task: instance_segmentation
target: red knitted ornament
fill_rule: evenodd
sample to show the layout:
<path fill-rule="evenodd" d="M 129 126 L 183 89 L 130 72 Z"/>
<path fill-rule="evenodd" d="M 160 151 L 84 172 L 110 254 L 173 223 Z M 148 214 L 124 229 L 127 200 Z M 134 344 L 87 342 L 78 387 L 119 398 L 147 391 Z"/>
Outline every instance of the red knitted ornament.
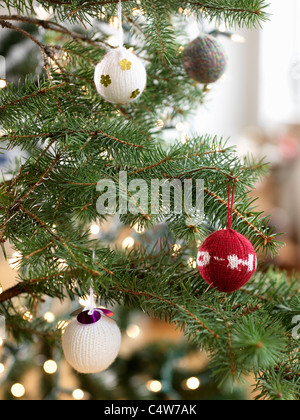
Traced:
<path fill-rule="evenodd" d="M 198 267 L 201 275 L 206 282 L 222 292 L 230 293 L 239 289 L 245 285 L 250 279 L 256 270 L 257 266 L 257 260 L 254 248 L 249 240 L 239 233 L 231 229 L 217 231 L 208 237 L 200 248 L 198 253 L 197 260 Z"/>
<path fill-rule="evenodd" d="M 231 204 L 230 201 L 230 180 L 228 186 L 228 229 L 218 231 L 210 235 L 205 241 L 200 248 L 197 257 L 197 263 L 201 275 L 206 282 L 222 292 L 231 293 L 243 287 L 250 279 L 256 270 L 257 266 L 257 259 L 254 248 L 251 243 L 246 237 L 231 229 L 235 188 L 235 182 L 232 191 Z"/>

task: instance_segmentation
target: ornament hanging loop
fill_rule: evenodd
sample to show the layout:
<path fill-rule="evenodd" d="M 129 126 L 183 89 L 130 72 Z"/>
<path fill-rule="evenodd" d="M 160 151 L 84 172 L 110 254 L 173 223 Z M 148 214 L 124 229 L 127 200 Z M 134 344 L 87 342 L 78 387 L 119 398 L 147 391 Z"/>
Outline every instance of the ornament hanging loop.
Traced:
<path fill-rule="evenodd" d="M 232 190 L 232 193 L 231 190 L 231 179 L 229 179 L 228 184 L 228 230 L 231 230 L 232 220 L 233 212 L 233 208 L 235 193 L 235 189 L 236 179 L 234 179 Z M 233 172 L 232 177 L 234 177 L 234 173 Z M 231 194 L 231 198 L 230 196 Z"/>
<path fill-rule="evenodd" d="M 94 292 L 94 288 L 91 286 L 90 288 L 89 301 L 88 305 L 86 306 L 86 310 L 89 310 L 88 315 L 93 315 L 95 309 Z M 94 249 L 93 251 L 92 258 L 93 265 L 95 261 L 95 259 L 96 253 Z"/>
<path fill-rule="evenodd" d="M 119 46 L 120 48 L 123 47 L 124 43 L 124 37 L 122 21 L 122 0 L 119 0 L 118 7 L 118 12 L 119 30 Z"/>

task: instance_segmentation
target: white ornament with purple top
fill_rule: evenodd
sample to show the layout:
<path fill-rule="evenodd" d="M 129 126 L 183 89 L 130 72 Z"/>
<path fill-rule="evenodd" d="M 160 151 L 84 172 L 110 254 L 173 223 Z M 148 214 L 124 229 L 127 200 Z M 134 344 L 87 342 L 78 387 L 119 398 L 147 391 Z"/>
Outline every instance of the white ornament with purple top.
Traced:
<path fill-rule="evenodd" d="M 94 373 L 98 373 L 107 369 L 114 361 L 119 353 L 121 342 L 121 333 L 115 321 L 110 318 L 113 314 L 110 310 L 100 308 L 82 309 L 76 319 L 72 320 L 65 330 L 62 339 L 62 345 L 65 357 L 69 364 L 78 372 L 87 374 Z"/>

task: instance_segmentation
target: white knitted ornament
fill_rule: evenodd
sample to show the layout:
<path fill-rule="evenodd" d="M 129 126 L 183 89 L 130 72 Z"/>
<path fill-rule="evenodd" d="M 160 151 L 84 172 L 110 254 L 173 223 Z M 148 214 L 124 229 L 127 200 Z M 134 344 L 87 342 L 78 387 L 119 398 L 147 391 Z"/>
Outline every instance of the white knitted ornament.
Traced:
<path fill-rule="evenodd" d="M 94 76 L 94 80 L 98 93 L 107 101 L 111 103 L 122 104 L 131 103 L 140 97 L 146 86 L 147 76 L 145 68 L 143 64 L 139 58 L 122 46 L 106 54 L 100 63 L 96 67 Z"/>
<path fill-rule="evenodd" d="M 105 370 L 112 364 L 118 355 L 121 343 L 121 334 L 119 328 L 114 320 L 106 316 L 102 316 L 97 322 L 87 325 L 81 323 L 76 319 L 72 320 L 65 330 L 62 339 L 62 345 L 65 357 L 71 366 L 80 373 L 97 373 Z"/>

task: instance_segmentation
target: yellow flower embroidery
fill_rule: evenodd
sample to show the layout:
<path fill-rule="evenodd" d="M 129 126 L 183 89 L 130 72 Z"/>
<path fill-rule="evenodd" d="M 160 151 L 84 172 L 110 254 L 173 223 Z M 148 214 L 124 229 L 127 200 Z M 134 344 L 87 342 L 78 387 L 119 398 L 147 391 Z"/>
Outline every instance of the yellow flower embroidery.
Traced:
<path fill-rule="evenodd" d="M 130 70 L 132 65 L 132 63 L 126 59 L 122 59 L 124 60 L 120 61 L 119 65 L 120 65 L 122 70 Z"/>
<path fill-rule="evenodd" d="M 109 75 L 102 75 L 101 78 L 101 84 L 102 84 L 106 87 L 108 87 L 112 82 Z"/>
<path fill-rule="evenodd" d="M 137 98 L 140 94 L 141 93 L 139 89 L 135 89 L 137 90 L 133 91 L 130 98 L 133 99 Z"/>

